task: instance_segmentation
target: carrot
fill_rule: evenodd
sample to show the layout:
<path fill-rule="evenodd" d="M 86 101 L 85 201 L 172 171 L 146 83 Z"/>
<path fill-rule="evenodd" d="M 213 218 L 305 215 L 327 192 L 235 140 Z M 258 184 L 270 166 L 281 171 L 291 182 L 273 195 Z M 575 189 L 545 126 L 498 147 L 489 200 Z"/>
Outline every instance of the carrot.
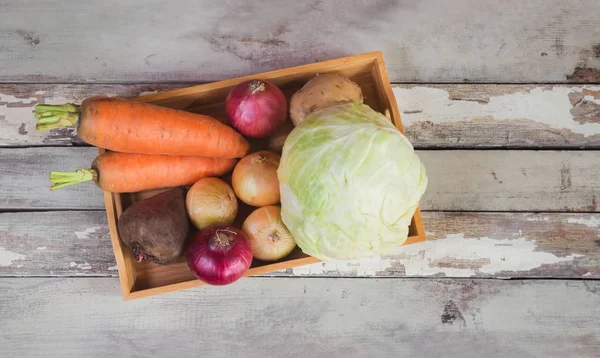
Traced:
<path fill-rule="evenodd" d="M 138 154 L 112 152 L 105 152 L 97 157 L 92 164 L 90 169 L 80 169 L 75 172 L 65 172 L 51 171 L 50 180 L 53 185 L 50 190 L 58 189 L 63 187 L 88 181 L 94 181 L 102 190 L 118 193 L 134 192 L 152 189 L 157 189 L 187 185 L 191 185 L 202 178 L 222 175 L 232 170 L 237 162 L 237 159 L 227 158 L 211 158 L 196 156 L 177 156 Z"/>
<path fill-rule="evenodd" d="M 63 127 L 76 127 L 78 136 L 88 144 L 118 152 L 149 154 L 182 155 L 227 158 L 240 158 L 249 153 L 249 143 L 239 132 L 211 117 L 133 100 L 107 97 L 92 97 L 84 100 L 80 106 L 71 103 L 62 105 L 37 105 L 34 111 L 37 122 L 36 129 L 40 131 Z"/>

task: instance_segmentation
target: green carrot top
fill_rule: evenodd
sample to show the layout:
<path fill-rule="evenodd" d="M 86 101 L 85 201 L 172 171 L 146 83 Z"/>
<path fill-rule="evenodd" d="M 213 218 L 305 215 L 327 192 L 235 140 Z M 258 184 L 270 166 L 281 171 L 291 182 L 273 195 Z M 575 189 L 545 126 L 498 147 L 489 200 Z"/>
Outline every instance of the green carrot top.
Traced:
<path fill-rule="evenodd" d="M 36 119 L 37 119 L 36 130 L 41 131 L 62 127 L 73 127 L 77 123 L 79 116 L 79 106 L 71 103 L 60 105 L 55 105 L 37 104 L 33 112 Z"/>

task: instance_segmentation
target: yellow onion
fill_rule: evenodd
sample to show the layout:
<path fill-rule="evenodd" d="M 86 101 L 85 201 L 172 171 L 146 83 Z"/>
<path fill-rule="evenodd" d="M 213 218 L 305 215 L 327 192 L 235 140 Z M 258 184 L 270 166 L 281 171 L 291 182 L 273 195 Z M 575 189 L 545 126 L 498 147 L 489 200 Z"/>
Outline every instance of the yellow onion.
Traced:
<path fill-rule="evenodd" d="M 240 160 L 236 165 L 232 174 L 232 186 L 238 198 L 250 206 L 259 207 L 278 204 L 280 201 L 280 195 L 279 182 L 277 176 L 277 170 L 280 160 L 280 155 L 272 151 L 263 150 L 249 154 Z"/>
<path fill-rule="evenodd" d="M 198 180 L 189 190 L 186 197 L 186 207 L 188 216 L 193 224 L 198 230 L 213 225 L 229 225 L 233 223 L 238 212 L 238 202 L 234 192 L 230 185 L 221 179 L 213 177 L 209 177 Z"/>
<path fill-rule="evenodd" d="M 275 261 L 285 257 L 291 253 L 296 245 L 293 237 L 281 219 L 281 211 L 279 206 L 267 206 L 256 209 L 247 217 L 242 226 L 242 231 L 247 235 L 251 242 L 253 256 L 258 259 L 265 261 Z"/>

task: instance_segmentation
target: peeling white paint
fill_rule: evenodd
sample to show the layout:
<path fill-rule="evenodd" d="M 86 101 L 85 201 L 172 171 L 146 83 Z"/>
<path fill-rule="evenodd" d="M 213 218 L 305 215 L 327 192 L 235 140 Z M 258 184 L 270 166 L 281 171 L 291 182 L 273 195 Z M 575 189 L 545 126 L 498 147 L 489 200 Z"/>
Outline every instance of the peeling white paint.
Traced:
<path fill-rule="evenodd" d="M 600 99 L 590 95 L 585 95 L 584 97 L 584 101 L 592 102 L 598 104 L 600 104 Z"/>
<path fill-rule="evenodd" d="M 528 271 L 539 267 L 545 264 L 549 265 L 573 260 L 584 255 L 572 254 L 565 257 L 559 257 L 551 253 L 536 251 L 535 240 L 528 240 L 523 237 L 512 239 L 491 239 L 487 237 L 475 238 L 465 238 L 463 234 L 449 234 L 444 239 L 406 246 L 407 251 L 400 254 L 401 263 L 405 264 L 407 276 L 424 276 L 433 275 L 442 272 L 447 276 L 473 276 L 479 273 L 491 275 L 505 271 Z M 459 261 L 470 262 L 481 261 L 478 268 L 437 267 L 436 262 L 445 261 L 450 263 Z M 424 251 L 424 255 L 417 255 L 420 251 Z M 422 246 L 414 248 L 410 246 Z"/>
<path fill-rule="evenodd" d="M 596 227 L 600 227 L 600 216 L 592 216 L 588 219 L 584 218 L 568 218 L 568 223 L 585 225 L 586 226 L 596 228 Z"/>
<path fill-rule="evenodd" d="M 44 132 L 36 132 L 35 127 L 36 121 L 32 113 L 33 107 L 39 100 L 35 97 L 27 97 L 21 98 L 6 94 L 0 93 L 0 103 L 8 103 L 0 105 L 0 121 L 0 126 L 2 129 L 0 132 L 0 145 L 9 145 L 13 143 L 41 143 L 43 139 L 48 135 Z M 62 104 L 70 101 L 62 97 L 56 97 L 54 98 L 48 98 L 44 99 L 46 104 Z M 7 105 L 15 103 L 21 103 L 31 105 L 24 107 L 10 107 Z M 20 134 L 24 130 L 28 134 Z M 35 94 L 40 95 L 37 91 Z"/>
<path fill-rule="evenodd" d="M 535 87 L 531 89 L 514 93 L 490 97 L 488 103 L 460 100 L 451 100 L 449 92 L 442 89 L 421 86 L 409 88 L 393 88 L 399 106 L 403 112 L 402 117 L 403 123 L 407 127 L 416 122 L 429 121 L 436 123 L 442 123 L 464 121 L 470 121 L 475 118 L 483 118 L 488 117 L 497 120 L 504 120 L 525 119 L 548 125 L 550 128 L 565 129 L 588 136 L 600 133 L 600 123 L 580 123 L 575 121 L 570 111 L 573 107 L 568 96 L 570 93 L 577 92 L 582 93 L 582 89 L 588 89 L 594 91 L 600 90 L 600 86 L 555 86 L 548 90 L 542 87 Z M 600 102 L 587 94 L 584 99 L 589 99 L 596 103 Z"/>
<path fill-rule="evenodd" d="M 73 103 L 74 101 L 74 99 L 72 98 L 60 97 L 54 97 L 50 98 L 44 98 L 44 103 L 47 104 L 53 104 L 51 105 L 58 104 Z M 33 110 L 33 108 L 32 108 L 29 110 Z"/>
<path fill-rule="evenodd" d="M 582 275 L 583 277 L 590 276 L 593 274 L 590 272 L 588 272 Z"/>
<path fill-rule="evenodd" d="M 22 265 L 17 265 L 17 268 L 21 268 L 25 265 L 20 264 Z"/>
<path fill-rule="evenodd" d="M 519 228 L 518 232 L 512 234 L 513 237 L 521 237 L 523 236 L 521 228 L 520 230 Z"/>
<path fill-rule="evenodd" d="M 88 228 L 83 231 L 75 231 L 75 234 L 78 239 L 89 239 L 89 235 L 96 232 L 96 230 L 102 229 L 102 227 L 90 227 L 92 228 Z"/>
<path fill-rule="evenodd" d="M 384 259 L 377 257 L 365 258 L 349 261 L 333 261 L 301 266 L 292 268 L 293 274 L 296 275 L 317 275 L 334 272 L 335 273 L 341 273 L 359 276 L 374 276 L 379 271 L 383 271 L 387 268 L 391 267 L 392 260 L 388 259 Z"/>
<path fill-rule="evenodd" d="M 0 266 L 8 266 L 12 265 L 13 261 L 22 260 L 26 258 L 26 256 L 16 253 L 9 251 L 2 247 L 0 247 Z"/>
<path fill-rule="evenodd" d="M 91 265 L 88 263 L 87 262 L 82 264 L 78 264 L 75 262 L 70 262 L 69 266 L 72 268 L 74 268 L 82 270 L 91 270 Z"/>
<path fill-rule="evenodd" d="M 463 234 L 449 234 L 444 239 L 430 241 L 399 247 L 383 257 L 365 258 L 357 260 L 320 263 L 303 266 L 291 269 L 295 275 L 318 275 L 333 271 L 345 274 L 354 274 L 358 276 L 373 276 L 396 265 L 404 266 L 406 276 L 430 276 L 442 274 L 448 277 L 470 277 L 482 274 L 493 275 L 504 272 L 530 271 L 545 264 L 550 265 L 573 260 L 584 255 L 578 254 L 571 254 L 564 257 L 559 257 L 551 253 L 536 250 L 535 240 L 528 240 L 524 237 L 505 239 L 492 239 L 487 237 L 475 238 L 465 238 Z"/>
<path fill-rule="evenodd" d="M 21 98 L 15 96 L 3 94 L 0 94 L 0 100 L 1 102 L 14 103 L 33 104 L 34 101 L 37 101 L 37 97 Z"/>
<path fill-rule="evenodd" d="M 528 221 L 549 221 L 549 217 L 545 217 L 541 218 L 538 216 L 534 216 L 536 217 L 529 217 L 525 220 Z"/>
<path fill-rule="evenodd" d="M 48 248 L 44 246 L 42 247 L 36 247 L 36 250 L 45 250 Z"/>
<path fill-rule="evenodd" d="M 108 267 L 108 271 L 116 271 L 118 270 L 118 266 L 116 265 L 114 266 Z"/>

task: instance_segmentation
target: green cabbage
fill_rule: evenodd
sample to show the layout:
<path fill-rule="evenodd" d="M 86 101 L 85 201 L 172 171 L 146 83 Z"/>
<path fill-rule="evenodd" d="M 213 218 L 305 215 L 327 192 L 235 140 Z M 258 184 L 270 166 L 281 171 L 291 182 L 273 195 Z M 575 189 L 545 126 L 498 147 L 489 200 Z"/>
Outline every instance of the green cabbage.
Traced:
<path fill-rule="evenodd" d="M 282 219 L 304 253 L 324 260 L 340 259 L 344 260 L 383 254 L 405 242 L 412 217 L 427 186 L 427 178 L 425 169 L 409 141 L 385 116 L 360 103 L 349 103 L 330 107 L 311 114 L 291 132 L 284 144 L 281 160 L 277 173 L 280 182 Z"/>

